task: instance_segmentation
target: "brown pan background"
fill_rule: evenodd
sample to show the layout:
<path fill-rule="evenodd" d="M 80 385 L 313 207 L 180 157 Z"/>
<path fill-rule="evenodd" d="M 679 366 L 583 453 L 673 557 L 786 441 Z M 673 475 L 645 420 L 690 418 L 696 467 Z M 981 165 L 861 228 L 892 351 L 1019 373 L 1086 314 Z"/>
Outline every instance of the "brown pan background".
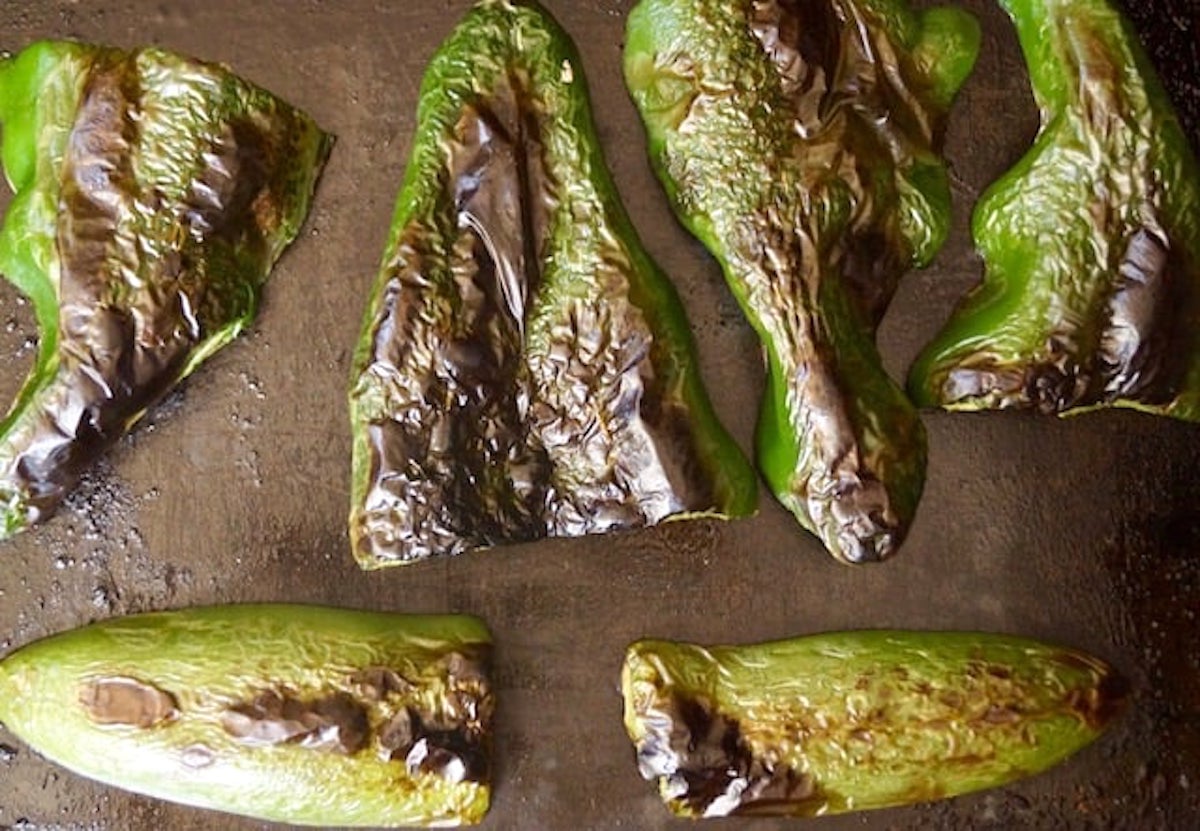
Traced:
<path fill-rule="evenodd" d="M 351 354 L 383 245 L 411 139 L 418 82 L 432 51 L 470 4 L 465 0 L 288 0 L 177 2 L 162 0 L 1 0 L 0 48 L 15 50 L 40 37 L 69 37 L 124 46 L 152 43 L 221 62 L 307 111 L 339 137 L 305 232 L 275 271 L 256 325 L 144 419 L 48 525 L 0 545 L 0 652 L 103 617 L 201 604 L 274 600 L 417 612 L 468 611 L 488 620 L 498 643 L 497 789 L 486 829 L 681 829 L 638 775 L 620 720 L 618 669 L 626 643 L 643 636 L 742 643 L 842 628 L 883 627 L 989 630 L 1025 634 L 1089 650 L 1115 663 L 1137 686 L 1135 706 L 1107 737 L 1059 769 L 1010 787 L 939 804 L 814 821 L 820 829 L 1187 829 L 1200 809 L 1200 428 L 1133 413 L 1102 412 L 1065 421 L 1014 414 L 926 414 L 931 450 L 927 489 L 910 540 L 897 559 L 876 568 L 839 567 L 764 491 L 759 516 L 733 524 L 689 521 L 624 535 L 523 545 L 369 575 L 351 562 L 347 539 L 349 439 L 345 400 Z M 703 373 L 724 422 L 748 450 L 762 381 L 758 344 L 705 251 L 676 224 L 646 161 L 643 133 L 619 75 L 624 22 L 633 0 L 545 0 L 582 50 L 605 151 L 627 206 L 649 249 L 680 288 L 699 342 Z M 898 378 L 981 272 L 968 233 L 969 210 L 982 189 L 1025 153 L 1038 123 L 1023 63 L 1009 21 L 991 0 L 964 0 L 986 29 L 980 62 L 953 112 L 947 145 L 957 210 L 952 238 L 932 268 L 907 276 L 879 334 L 886 365 Z M 92 784 L 48 763 L 0 729 L 0 828 L 254 829 L 264 824 L 171 805 Z M 1196 144 L 1200 102 L 1200 27 L 1195 0 L 1128 1 Z M 33 313 L 6 284 L 0 295 L 0 395 L 10 401 L 32 360 Z M 799 821 L 730 819 L 711 828 L 765 831 L 807 825 Z"/>

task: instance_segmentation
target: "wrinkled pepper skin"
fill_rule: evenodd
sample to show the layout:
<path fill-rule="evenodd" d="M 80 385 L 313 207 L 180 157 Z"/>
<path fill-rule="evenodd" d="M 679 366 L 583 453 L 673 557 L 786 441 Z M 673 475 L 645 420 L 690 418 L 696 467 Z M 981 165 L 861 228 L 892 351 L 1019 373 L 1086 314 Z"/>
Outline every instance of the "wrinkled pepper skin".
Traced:
<path fill-rule="evenodd" d="M 489 805 L 490 728 L 495 701 L 489 685 L 490 635 L 480 621 L 465 617 L 409 616 L 306 606 L 245 605 L 140 615 L 103 622 L 27 645 L 0 661 L 0 721 L 36 751 L 77 773 L 111 785 L 171 801 L 273 821 L 330 827 L 474 824 L 484 817 Z"/>
<path fill-rule="evenodd" d="M 647 129 L 651 160 L 681 221 L 720 260 L 727 282 L 763 342 L 768 374 L 756 440 L 758 463 L 777 498 L 842 562 L 881 561 L 895 552 L 907 534 L 924 482 L 927 443 L 917 412 L 883 369 L 873 335 L 905 268 L 929 263 L 948 233 L 950 202 L 947 174 L 937 152 L 950 99 L 972 68 L 980 37 L 976 21 L 963 12 L 939 7 L 917 14 L 898 0 L 642 0 L 629 17 L 625 55 L 625 79 Z"/>
<path fill-rule="evenodd" d="M 1041 115 L 1041 129 L 1030 152 L 985 192 L 973 215 L 973 235 L 985 265 L 985 279 L 964 301 L 910 370 L 910 392 L 919 405 L 961 410 L 1016 408 L 1064 414 L 1105 406 L 1129 407 L 1192 421 L 1200 420 L 1200 167 L 1151 64 L 1125 19 L 1105 0 L 1001 0 L 1016 27 Z"/>
<path fill-rule="evenodd" d="M 674 290 L 643 249 L 625 213 L 601 154 L 579 58 L 566 33 L 536 3 L 483 0 L 468 13 L 433 57 L 421 87 L 416 133 L 388 244 L 356 354 L 350 402 L 354 436 L 351 529 L 354 554 L 364 569 L 392 565 L 504 543 L 642 527 L 676 516 L 740 516 L 753 512 L 758 492 L 754 472 L 717 420 L 702 388 L 688 325 Z"/>
<path fill-rule="evenodd" d="M 626 729 L 635 746 L 641 775 L 656 782 L 672 813 L 693 818 L 732 815 L 816 816 L 896 806 L 944 798 L 1005 784 L 1054 766 L 1097 738 L 1124 706 L 1127 686 L 1106 664 L 1086 654 L 1016 637 L 974 633 L 863 631 L 826 634 L 751 646 L 710 648 L 662 641 L 640 641 L 628 649 L 622 673 Z"/>
<path fill-rule="evenodd" d="M 10 535 L 49 516 L 90 463 L 118 440 L 147 409 L 253 319 L 262 287 L 273 265 L 304 220 L 331 141 L 307 116 L 219 67 L 149 48 L 131 52 L 64 42 L 39 42 L 0 63 L 0 121 L 4 169 L 14 192 L 0 235 L 0 272 L 32 300 L 40 335 L 35 364 L 0 429 L 0 536 Z"/>

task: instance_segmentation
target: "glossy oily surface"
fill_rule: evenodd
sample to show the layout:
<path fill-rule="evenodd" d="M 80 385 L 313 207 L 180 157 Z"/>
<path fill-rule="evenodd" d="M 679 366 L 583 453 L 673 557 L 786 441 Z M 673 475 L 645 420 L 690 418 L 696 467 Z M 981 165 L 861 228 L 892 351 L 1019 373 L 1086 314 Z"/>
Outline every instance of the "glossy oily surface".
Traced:
<path fill-rule="evenodd" d="M 0 271 L 32 299 L 41 333 L 35 366 L 0 428 L 0 536 L 14 533 L 51 515 L 93 461 L 198 364 L 237 335 L 255 313 L 261 288 L 278 257 L 299 231 L 331 141 L 306 115 L 222 69 L 153 48 L 132 52 L 60 42 L 42 42 L 0 63 L 0 124 L 5 174 L 16 192 L 0 233 Z"/>
<path fill-rule="evenodd" d="M 954 409 L 1023 408 L 1061 414 L 1099 406 L 1132 407 L 1196 422 L 1200 416 L 1200 165 L 1135 34 L 1107 0 L 1006 0 L 1027 60 L 1043 124 L 1031 151 L 988 190 L 975 210 L 973 232 L 987 270 L 984 282 L 968 296 L 913 368 L 909 385 L 920 402 Z"/>
<path fill-rule="evenodd" d="M 646 124 L 652 161 L 681 220 L 720 259 L 730 286 L 762 340 L 769 375 L 756 438 L 758 463 L 777 498 L 844 563 L 884 561 L 898 550 L 912 521 L 925 479 L 926 435 L 912 405 L 886 374 L 875 347 L 874 332 L 907 268 L 929 262 L 945 241 L 949 224 L 949 181 L 938 153 L 949 103 L 974 62 L 979 34 L 976 21 L 961 11 L 941 9 L 918 16 L 902 0 L 778 2 L 707 0 L 645 0 L 630 16 L 624 66 L 627 84 Z"/>
<path fill-rule="evenodd" d="M 0 661 L 0 719 L 30 746 L 73 771 L 117 786 L 187 804 L 278 821 L 324 826 L 474 825 L 486 812 L 489 800 L 491 723 L 495 702 L 488 679 L 491 645 L 487 629 L 474 618 L 388 615 L 309 606 L 237 605 L 120 618 L 39 641 Z"/>
<path fill-rule="evenodd" d="M 975 633 L 861 631 L 819 635 L 745 647 L 713 647 L 645 640 L 628 648 L 622 673 L 626 729 L 635 746 L 641 775 L 655 782 L 672 812 L 685 817 L 758 816 L 821 816 L 930 801 L 1003 785 L 1054 766 L 1096 739 L 1123 708 L 1127 687 L 1109 666 L 1087 655 L 1024 639 Z"/>
<path fill-rule="evenodd" d="M 801 831 L 1010 831 L 1016 827 L 1076 831 L 1180 831 L 1200 812 L 1200 672 L 1195 649 L 1200 592 L 1200 445 L 1194 425 L 1127 411 L 1107 411 L 1064 420 L 1019 413 L 922 413 L 930 446 L 925 490 L 902 554 L 874 568 L 842 567 L 762 488 L 758 515 L 741 520 L 672 522 L 633 532 L 541 541 L 366 573 L 353 564 L 347 533 L 351 446 L 346 404 L 353 354 L 415 136 L 417 89 L 435 51 L 474 4 L 465 0 L 153 3 L 142 0 L 6 0 L 0 19 L 0 48 L 16 49 L 39 38 L 71 36 L 128 47 L 148 43 L 219 62 L 303 110 L 337 138 L 302 235 L 278 262 L 253 325 L 194 374 L 111 450 L 54 518 L 0 548 L 0 654 L 95 620 L 146 611 L 235 602 L 298 602 L 387 611 L 473 614 L 485 620 L 494 637 L 495 736 L 492 803 L 484 831 Z M 806 820 L 737 817 L 703 823 L 675 818 L 641 776 L 622 722 L 619 671 L 628 644 L 643 638 L 746 644 L 862 627 L 1003 632 L 1079 649 L 1113 664 L 1132 684 L 1130 704 L 1106 735 L 1059 767 L 1002 788 L 925 805 Z M 745 451 L 751 450 L 764 379 L 760 346 L 711 256 L 677 221 L 649 164 L 644 129 L 621 76 L 628 0 L 545 0 L 582 55 L 601 146 L 639 237 L 678 289 L 695 335 L 701 373 L 719 417 Z M 949 115 L 945 146 L 953 205 L 949 238 L 929 268 L 906 273 L 877 333 L 883 365 L 898 380 L 982 273 L 969 232 L 970 209 L 978 195 L 1026 153 L 1039 124 L 1015 31 L 995 0 L 963 0 L 983 29 L 978 62 Z M 279 826 L 139 796 L 72 775 L 0 728 L 0 826 L 79 831 L 273 831 Z M 1188 114 L 1198 38 L 1185 29 L 1191 4 L 1146 2 L 1133 9 L 1164 82 Z M 14 397 L 33 355 L 31 309 L 0 281 L 0 399 Z"/>
<path fill-rule="evenodd" d="M 374 568 L 505 543 L 633 529 L 682 515 L 743 515 L 754 510 L 755 476 L 714 415 L 699 382 L 688 325 L 672 288 L 643 250 L 613 187 L 594 134 L 582 66 L 566 34 L 535 4 L 484 1 L 472 10 L 437 52 L 423 80 L 416 135 L 389 245 L 357 354 L 350 406 L 355 432 L 351 539 L 359 564 Z"/>

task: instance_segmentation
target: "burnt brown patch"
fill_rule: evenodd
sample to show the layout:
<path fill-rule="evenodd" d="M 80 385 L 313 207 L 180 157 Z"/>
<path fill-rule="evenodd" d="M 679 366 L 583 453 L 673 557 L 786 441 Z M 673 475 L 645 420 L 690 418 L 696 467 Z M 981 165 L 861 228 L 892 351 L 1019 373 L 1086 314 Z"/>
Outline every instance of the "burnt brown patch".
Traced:
<path fill-rule="evenodd" d="M 231 706 L 222 716 L 222 726 L 229 735 L 246 744 L 262 745 L 295 744 L 312 749 L 352 755 L 360 751 L 367 742 L 369 727 L 366 707 L 347 694 L 341 693 L 307 701 L 276 691 L 263 691 L 250 702 Z"/>
<path fill-rule="evenodd" d="M 751 815 L 814 815 L 827 800 L 813 777 L 774 760 L 757 756 L 746 740 L 737 721 L 716 710 L 712 704 L 698 697 L 675 692 L 662 711 L 670 718 L 669 729 L 652 730 L 639 746 L 639 761 L 643 769 L 668 778 L 676 799 L 700 816 Z"/>
<path fill-rule="evenodd" d="M 1111 671 L 1099 678 L 1095 685 L 1073 690 L 1067 695 L 1066 703 L 1069 710 L 1092 729 L 1103 729 L 1123 712 L 1128 702 L 1132 689 L 1125 678 Z"/>
<path fill-rule="evenodd" d="M 175 719 L 178 715 L 177 702 L 171 694 L 145 682 L 130 677 L 112 677 L 92 680 L 80 689 L 79 701 L 95 724 L 132 727 L 147 729 Z"/>

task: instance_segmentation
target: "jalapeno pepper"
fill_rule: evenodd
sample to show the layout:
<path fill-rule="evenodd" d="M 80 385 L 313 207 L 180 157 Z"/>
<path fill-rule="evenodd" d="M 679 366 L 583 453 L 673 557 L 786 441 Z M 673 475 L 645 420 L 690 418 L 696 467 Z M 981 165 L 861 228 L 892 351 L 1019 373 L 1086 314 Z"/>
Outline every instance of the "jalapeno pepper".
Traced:
<path fill-rule="evenodd" d="M 1128 688 L 1109 666 L 1086 654 L 1015 637 L 974 633 L 866 631 L 825 634 L 753 646 L 712 648 L 658 641 L 641 641 L 628 649 L 622 676 L 626 728 L 636 747 L 641 775 L 656 782 L 671 810 L 680 816 L 769 815 L 813 816 L 887 807 L 938 799 L 996 786 L 1048 769 L 1097 738 L 1123 707 Z"/>
<path fill-rule="evenodd" d="M 974 239 L 987 269 L 982 284 L 968 295 L 910 371 L 910 390 L 918 403 L 955 409 L 1020 408 L 1063 414 L 1104 406 L 1130 407 L 1192 421 L 1200 420 L 1200 168 L 1151 64 L 1126 21 L 1106 0 L 1001 0 L 1017 29 L 1042 119 L 1032 150 L 983 194 L 973 217 Z"/>
<path fill-rule="evenodd" d="M 354 429 L 351 537 L 359 563 L 369 569 L 503 543 L 633 528 L 685 515 L 739 516 L 753 511 L 757 487 L 752 469 L 717 421 L 701 386 L 691 336 L 678 297 L 644 250 L 628 220 L 601 155 L 580 62 L 567 34 L 535 3 L 485 0 L 471 10 L 435 54 L 421 86 L 416 133 L 387 248 L 356 354 L 350 404 Z"/>
<path fill-rule="evenodd" d="M 221 68 L 154 49 L 127 51 L 70 43 L 40 42 L 0 62 L 0 124 L 3 128 L 2 162 L 15 194 L 0 232 L 0 272 L 32 300 L 40 335 L 35 364 L 0 429 L 0 537 L 14 533 L 50 515 L 96 457 L 120 438 L 145 410 L 250 322 L 269 271 L 305 219 L 316 180 L 331 143 L 307 116 Z"/>
<path fill-rule="evenodd" d="M 79 774 L 122 788 L 168 800 L 273 821 L 330 827 L 469 824 L 479 821 L 489 808 L 490 732 L 494 701 L 488 678 L 491 638 L 481 622 L 465 617 L 408 616 L 289 605 L 245 605 L 140 615 L 108 621 L 29 644 L 0 661 L 0 721 L 39 753 Z"/>
<path fill-rule="evenodd" d="M 924 430 L 913 407 L 884 371 L 873 334 L 906 267 L 927 264 L 945 240 L 950 217 L 947 174 L 937 152 L 946 113 L 954 93 L 973 65 L 980 31 L 967 14 L 942 7 L 915 14 L 900 0 L 643 0 L 629 17 L 625 58 L 626 81 L 647 128 L 652 162 L 682 222 L 721 262 L 727 281 L 763 342 L 768 373 L 757 436 L 757 462 L 778 499 L 843 562 L 885 559 L 899 547 L 910 525 L 924 482 L 926 451 Z"/>

